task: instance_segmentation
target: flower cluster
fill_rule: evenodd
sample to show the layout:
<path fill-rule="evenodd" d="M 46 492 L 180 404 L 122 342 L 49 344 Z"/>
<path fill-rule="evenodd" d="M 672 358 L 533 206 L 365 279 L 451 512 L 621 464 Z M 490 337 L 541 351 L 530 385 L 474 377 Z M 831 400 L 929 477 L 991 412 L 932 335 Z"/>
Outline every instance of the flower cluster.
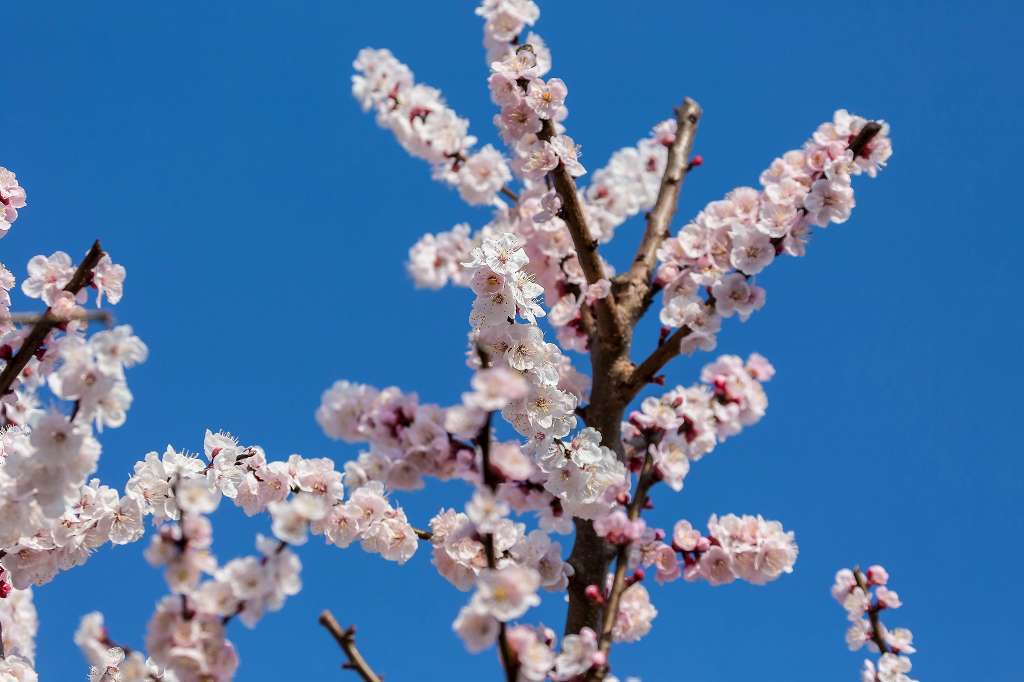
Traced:
<path fill-rule="evenodd" d="M 133 398 L 125 380 L 125 369 L 145 361 L 148 355 L 148 349 L 127 324 L 97 332 L 86 340 L 76 336 L 64 336 L 59 348 L 59 368 L 48 376 L 48 384 L 52 392 L 61 399 L 75 402 L 77 406 L 76 419 L 92 420 L 97 430 L 107 427 L 115 428 L 123 425 Z"/>
<path fill-rule="evenodd" d="M 628 570 L 641 569 L 637 579 L 643 578 L 642 568 L 654 567 L 656 580 L 660 583 L 671 582 L 682 577 L 689 581 L 705 580 L 712 585 L 728 584 L 738 579 L 757 585 L 762 585 L 775 580 L 783 573 L 791 573 L 799 551 L 792 532 L 786 532 L 778 521 L 767 521 L 760 516 L 729 514 L 721 517 L 712 514 L 708 522 L 708 533 L 703 535 L 684 519 L 675 524 L 669 543 L 665 541 L 666 534 L 662 529 L 643 528 L 630 546 Z M 605 595 L 595 595 L 600 599 Z"/>
<path fill-rule="evenodd" d="M 541 529 L 526 532 L 524 524 L 514 522 L 504 517 L 510 508 L 480 488 L 466 508 L 470 515 L 445 508 L 430 521 L 433 555 L 432 562 L 440 574 L 462 592 L 472 588 L 481 572 L 487 570 L 487 561 L 484 534 L 490 534 L 498 568 L 512 565 L 530 568 L 537 575 L 538 586 L 550 591 L 564 590 L 570 568 L 562 561 L 562 546 Z"/>
<path fill-rule="evenodd" d="M 688 568 L 695 565 L 701 577 L 713 585 L 726 584 L 738 578 L 757 585 L 762 585 L 774 580 L 784 573 L 791 573 L 797 557 L 798 551 L 793 532 L 786 532 L 778 521 L 766 521 L 760 516 L 738 516 L 729 514 L 720 518 L 713 514 L 708 522 L 708 534 L 691 549 L 688 541 L 682 549 Z M 688 536 L 686 525 L 677 524 L 672 536 L 680 535 L 685 540 Z M 692 579 L 694 568 L 685 574 L 688 579 Z M 711 545 L 704 551 L 704 541 Z M 689 560 L 694 560 L 696 564 L 689 564 Z"/>
<path fill-rule="evenodd" d="M 370 480 L 380 480 L 393 489 L 410 490 L 422 487 L 422 476 L 429 475 L 444 480 L 457 475 L 460 451 L 466 449 L 446 431 L 447 410 L 435 404 L 420 404 L 415 393 L 404 393 L 394 386 L 380 390 L 367 385 L 338 381 L 324 392 L 315 418 L 327 436 L 352 443 L 361 442 L 370 444 L 370 451 L 361 454 L 358 460 L 345 465 L 346 483 L 351 487 L 357 487 Z"/>
<path fill-rule="evenodd" d="M 533 26 L 540 17 L 540 9 L 533 0 L 485 0 L 474 12 L 485 20 L 484 29 L 484 43 L 488 64 L 507 56 L 527 26 Z M 527 42 L 533 43 L 537 37 L 531 32 L 527 37 Z M 550 69 L 550 56 L 544 61 Z"/>
<path fill-rule="evenodd" d="M 106 628 L 103 614 L 99 612 L 92 612 L 82 617 L 74 636 L 74 641 L 90 665 L 90 682 L 106 682 L 113 680 L 120 682 L 178 682 L 178 677 L 171 671 L 167 671 L 148 658 L 141 652 L 120 646 L 111 640 Z"/>
<path fill-rule="evenodd" d="M 32 584 L 41 585 L 53 579 L 57 573 L 85 563 L 93 551 L 104 544 L 122 545 L 138 540 L 143 534 L 142 514 L 140 501 L 130 494 L 122 495 L 95 479 L 79 487 L 73 500 L 62 498 L 60 504 L 68 507 L 54 518 L 47 517 L 46 509 L 34 500 L 28 502 L 20 489 L 23 480 L 19 473 L 15 480 L 0 469 L 0 508 L 4 521 L 0 543 L 6 551 L 1 564 L 10 574 L 11 583 L 20 590 Z M 16 442 L 25 436 L 19 431 L 9 430 L 4 438 L 15 436 Z M 46 471 L 38 474 L 44 482 Z M 24 447 L 23 443 L 12 448 Z M 55 483 L 61 485 L 59 478 Z"/>
<path fill-rule="evenodd" d="M 189 682 L 231 680 L 239 663 L 233 647 L 226 637 L 225 625 L 236 616 L 248 627 L 254 627 L 264 613 L 279 610 L 287 597 L 298 593 L 301 586 L 299 575 L 301 563 L 285 542 L 257 536 L 259 555 L 233 559 L 220 567 L 212 554 L 212 526 L 205 514 L 214 511 L 221 498 L 204 475 L 189 477 L 197 460 L 168 450 L 163 460 L 147 457 L 130 483 L 131 489 L 156 502 L 148 510 L 157 518 L 179 520 L 164 522 L 144 554 L 149 564 L 166 567 L 165 576 L 172 594 L 160 601 L 147 631 L 146 643 L 151 659 L 145 660 L 139 652 L 112 651 L 118 648 L 105 631 L 101 614 L 89 614 L 83 619 L 75 638 L 95 672 L 115 670 L 125 680 L 165 679 Z M 153 470 L 157 463 L 164 471 L 173 470 L 168 489 L 161 491 Z M 224 438 L 219 434 L 207 437 L 208 442 Z"/>
<path fill-rule="evenodd" d="M 477 589 L 469 604 L 460 611 L 452 627 L 470 652 L 479 652 L 491 646 L 499 635 L 501 623 L 520 617 L 531 607 L 540 603 L 536 593 L 538 582 L 537 574 L 532 569 L 512 565 L 497 569 L 483 569 L 477 581 Z M 563 640 L 561 653 L 557 651 L 555 633 L 547 627 L 518 624 L 507 628 L 504 641 L 515 664 L 519 680 L 537 682 L 549 679 L 566 682 L 579 679 L 594 666 L 603 664 L 607 658 L 598 649 L 598 638 L 592 629 L 584 628 L 579 634 L 569 634 Z M 629 610 L 635 615 L 637 610 Z"/>
<path fill-rule="evenodd" d="M 649 136 L 638 141 L 635 146 L 622 148 L 613 153 L 606 166 L 595 172 L 583 195 L 587 224 L 593 236 L 602 242 L 609 242 L 614 235 L 615 229 L 630 217 L 653 207 L 655 202 L 666 166 L 669 148 L 675 140 L 677 123 L 674 119 L 666 119 L 655 126 Z"/>
<path fill-rule="evenodd" d="M 851 651 L 857 651 L 866 645 L 870 651 L 881 654 L 878 661 L 865 660 L 862 672 L 862 682 L 914 682 L 907 674 L 911 669 L 911 662 L 907 655 L 915 653 L 912 631 L 905 628 L 887 629 L 880 621 L 880 612 L 901 607 L 902 603 L 897 593 L 888 587 L 889 574 L 882 566 L 873 565 L 864 573 L 859 568 L 838 570 L 831 593 L 833 598 L 843 606 L 851 623 L 846 635 L 846 641 Z"/>
<path fill-rule="evenodd" d="M 137 464 L 126 488 L 143 498 L 145 514 L 153 514 L 155 522 L 182 518 L 182 512 L 211 513 L 223 497 L 231 499 L 249 516 L 268 510 L 273 520 L 273 532 L 278 539 L 293 545 L 305 544 L 309 530 L 316 535 L 323 535 L 328 543 L 345 548 L 358 538 L 365 550 L 381 554 L 387 559 L 403 563 L 415 552 L 417 545 L 415 533 L 401 509 L 392 507 L 386 499 L 384 486 L 378 481 L 362 481 L 352 486 L 349 499 L 344 501 L 343 474 L 335 470 L 333 460 L 292 455 L 285 461 L 268 461 L 262 447 L 242 446 L 229 434 L 208 431 L 204 441 L 205 463 L 197 457 L 181 454 L 168 447 L 162 458 L 154 452 Z M 178 540 L 176 531 L 166 541 L 172 545 Z M 201 564 L 205 560 L 198 555 L 195 560 Z"/>
<path fill-rule="evenodd" d="M 45 317 L 50 330 L 39 346 L 31 345 L 32 355 L 19 373 L 11 376 L 11 390 L 0 399 L 0 504 L 0 567 L 10 572 L 11 583 L 19 588 L 47 582 L 59 571 L 84 563 L 93 550 L 107 542 L 125 544 L 141 537 L 141 514 L 138 502 L 94 480 L 86 481 L 96 469 L 102 448 L 92 429 L 122 426 L 133 397 L 126 384 L 125 369 L 145 360 L 148 350 L 127 325 L 86 336 L 87 322 L 77 305 L 86 301 L 86 289 L 67 290 L 76 270 L 67 254 L 58 252 L 49 257 L 35 256 L 29 263 L 29 278 L 22 282 L 22 291 L 30 297 L 41 298 L 49 307 Z M 123 292 L 124 268 L 112 263 L 108 255 L 100 253 L 97 264 L 86 274 L 86 283 L 97 289 L 97 305 L 104 294 L 117 303 Z M 0 339 L 0 358 L 7 366 L 17 354 L 23 358 L 32 327 L 18 328 L 5 318 Z M 0 168 L 6 206 L 24 205 L 24 193 L 12 183 L 14 175 Z M 56 406 L 41 410 L 40 390 L 47 387 L 54 397 L 74 404 L 68 415 Z M 4 268 L 0 274 L 2 314 L 6 315 L 14 280 Z"/>
<path fill-rule="evenodd" d="M 145 642 L 146 650 L 154 663 L 170 672 L 181 682 L 227 682 L 233 678 L 239 664 L 239 658 L 233 645 L 226 637 L 226 625 L 223 618 L 215 614 L 197 610 L 188 598 L 183 598 L 179 595 L 167 595 L 159 602 L 147 628 Z"/>
<path fill-rule="evenodd" d="M 366 48 L 360 51 L 353 65 L 357 72 L 352 78 L 352 92 L 365 110 L 375 109 L 378 124 L 392 131 L 403 148 L 412 155 L 425 160 L 432 165 L 434 177 L 458 188 L 461 197 L 471 205 L 493 204 L 499 192 L 512 175 L 502 155 L 489 144 L 474 152 L 470 151 L 476 140 L 468 134 L 469 121 L 461 118 L 448 106 L 439 90 L 423 84 L 417 84 L 410 69 L 394 57 L 390 51 Z"/>
<path fill-rule="evenodd" d="M 65 290 L 77 270 L 68 254 L 58 250 L 49 256 L 37 255 L 31 258 L 27 268 L 29 277 L 22 282 L 22 292 L 30 298 L 38 298 L 51 307 L 57 316 L 71 318 L 81 315 L 82 311 L 77 306 L 87 301 L 87 292 L 83 289 L 76 293 Z M 92 271 L 90 285 L 97 290 L 97 307 L 101 307 L 104 294 L 112 305 L 118 303 L 123 295 L 123 284 L 126 273 L 125 267 L 113 263 L 105 253 Z"/>
<path fill-rule="evenodd" d="M 302 564 L 285 542 L 258 535 L 256 543 L 260 556 L 249 556 L 233 559 L 214 571 L 211 579 L 203 582 L 191 594 L 190 604 L 195 610 L 228 619 L 238 616 L 242 623 L 252 629 L 265 613 L 280 610 L 287 597 L 297 594 L 301 588 L 300 572 Z"/>
<path fill-rule="evenodd" d="M 529 439 L 524 449 L 534 455 L 536 463 L 547 478 L 543 487 L 560 500 L 561 508 L 574 517 L 593 518 L 609 509 L 618 493 L 629 486 L 625 468 L 609 448 L 600 444 L 601 436 L 595 429 L 585 428 L 567 443 L 563 440 L 576 428 L 575 412 L 580 396 L 565 390 L 560 369 L 567 365 L 557 346 L 545 342 L 543 333 L 536 323 L 536 315 L 543 312 L 533 299 L 541 292 L 523 268 L 530 262 L 517 236 L 508 233 L 485 241 L 473 251 L 473 258 L 467 265 L 474 268 L 473 289 L 478 294 L 469 319 L 473 326 L 472 341 L 491 365 L 517 371 L 528 381 L 528 391 L 524 397 L 508 403 L 502 411 L 503 417 L 522 435 Z M 523 324 L 516 321 L 517 316 L 527 320 Z"/>
<path fill-rule="evenodd" d="M 567 117 L 568 111 L 564 104 L 567 96 L 567 88 L 562 80 L 555 78 L 544 81 L 541 77 L 541 66 L 533 46 L 528 43 L 518 46 L 499 61 L 492 62 L 489 83 L 492 98 L 501 110 L 494 120 L 500 134 L 515 156 L 511 167 L 526 181 L 537 182 L 561 164 L 574 177 L 583 175 L 586 171 L 578 160 L 579 148 L 571 138 L 558 132 L 561 127 L 560 122 Z"/>
<path fill-rule="evenodd" d="M 35 651 L 35 639 L 38 628 L 38 622 L 31 589 L 11 590 L 10 585 L 4 582 L 4 571 L 0 568 L 0 635 L 2 639 L 0 650 L 5 654 L 0 659 L 0 679 L 13 682 L 34 682 L 38 679 L 34 669 Z"/>
<path fill-rule="evenodd" d="M 470 272 L 462 267 L 462 263 L 468 260 L 473 247 L 469 224 L 462 223 L 455 226 L 450 231 L 433 234 L 426 234 L 410 248 L 407 269 L 415 285 L 420 288 L 438 289 L 451 282 L 460 286 L 470 286 Z"/>
<path fill-rule="evenodd" d="M 658 252 L 657 282 L 664 287 L 664 304 L 660 317 L 663 325 L 690 330 L 681 343 L 681 351 L 688 354 L 696 349 L 714 350 L 721 319 L 737 315 L 743 320 L 765 304 L 765 292 L 753 279 L 779 255 L 803 256 L 811 227 L 846 222 L 855 203 L 850 177 L 864 173 L 874 178 L 892 153 L 887 124 L 874 124 L 840 109 L 831 122 L 822 124 L 802 149 L 788 152 L 760 175 L 761 190 L 748 187 L 736 188 L 723 199 L 711 203 L 675 237 L 664 242 Z"/>
<path fill-rule="evenodd" d="M 762 356 L 754 352 L 745 363 L 738 356 L 726 355 L 705 366 L 701 373 L 701 384 L 686 388 L 680 386 L 659 397 L 646 398 L 621 426 L 627 455 L 636 468 L 640 466 L 646 454 L 651 456 L 659 478 L 665 481 L 673 490 L 680 491 L 692 461 L 698 460 L 712 451 L 717 444 L 758 422 L 765 414 L 767 399 L 762 383 L 771 379 L 775 368 Z"/>

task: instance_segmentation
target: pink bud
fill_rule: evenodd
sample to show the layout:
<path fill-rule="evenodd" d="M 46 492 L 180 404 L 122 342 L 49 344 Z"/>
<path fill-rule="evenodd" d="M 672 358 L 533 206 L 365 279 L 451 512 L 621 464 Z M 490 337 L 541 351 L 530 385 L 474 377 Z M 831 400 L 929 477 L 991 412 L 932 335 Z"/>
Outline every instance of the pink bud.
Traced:
<path fill-rule="evenodd" d="M 704 161 L 701 155 L 698 154 L 693 156 L 688 167 L 693 168 L 698 167 L 702 165 Z"/>
<path fill-rule="evenodd" d="M 597 604 L 603 604 L 605 601 L 603 593 L 597 585 L 591 584 L 585 588 L 585 596 L 591 601 Z"/>
<path fill-rule="evenodd" d="M 876 585 L 886 585 L 889 578 L 887 571 L 881 565 L 871 565 L 867 571 L 867 576 L 869 583 Z"/>
<path fill-rule="evenodd" d="M 607 662 L 607 654 L 602 651 L 598 651 L 593 654 L 592 659 L 593 665 L 598 666 L 604 666 Z"/>

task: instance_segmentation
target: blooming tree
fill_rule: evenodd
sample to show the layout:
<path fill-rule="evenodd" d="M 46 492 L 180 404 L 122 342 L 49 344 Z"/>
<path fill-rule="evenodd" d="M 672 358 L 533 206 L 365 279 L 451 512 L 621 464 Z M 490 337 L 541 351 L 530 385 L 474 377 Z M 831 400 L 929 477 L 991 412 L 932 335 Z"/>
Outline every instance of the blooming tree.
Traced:
<path fill-rule="evenodd" d="M 409 153 L 429 163 L 433 177 L 457 190 L 467 204 L 492 208 L 491 222 L 474 231 L 466 223 L 422 238 L 410 249 L 408 271 L 417 287 L 463 286 L 471 290 L 466 357 L 473 378 L 458 402 L 445 406 L 420 402 L 415 392 L 337 381 L 324 393 L 315 418 L 329 437 L 365 447 L 340 469 L 328 458 L 277 458 L 224 432 L 206 431 L 201 456 L 168 447 L 137 461 L 122 492 L 94 479 L 102 429 L 122 426 L 132 399 L 124 371 L 147 357 L 146 345 L 125 325 L 89 333 L 91 323 L 110 320 L 99 306 L 121 299 L 125 272 L 95 243 L 78 264 L 65 252 L 31 258 L 21 291 L 48 306 L 41 315 L 10 313 L 14 274 L 0 265 L 0 417 L 0 626 L 0 680 L 32 680 L 36 624 L 31 589 L 84 562 L 102 545 L 136 543 L 154 525 L 144 557 L 164 570 L 169 594 L 158 602 L 147 631 L 145 653 L 116 644 L 99 612 L 85 615 L 74 638 L 92 667 L 90 680 L 229 680 L 240 660 L 226 633 L 235 619 L 250 628 L 301 589 L 299 552 L 312 534 L 341 549 L 355 545 L 402 565 L 425 543 L 438 574 L 468 596 L 451 625 L 471 653 L 495 649 L 506 680 L 612 680 L 612 646 L 644 637 L 657 614 L 644 581 L 767 584 L 792 571 L 799 552 L 793 531 L 758 515 L 712 514 L 702 529 L 681 518 L 668 530 L 649 525 L 644 515 L 655 487 L 681 492 L 692 465 L 764 417 L 773 366 L 760 354 L 719 356 L 706 364 L 696 382 L 636 401 L 646 386 L 665 386 L 664 368 L 676 355 L 713 351 L 724 318 L 746 320 L 767 301 L 756 275 L 782 256 L 804 256 L 812 231 L 847 221 L 855 204 L 852 183 L 856 176 L 876 177 L 891 155 L 888 125 L 839 110 L 800 146 L 771 161 L 756 187 L 737 187 L 673 231 L 681 184 L 703 160 L 692 152 L 702 109 L 688 98 L 633 146 L 621 149 L 584 184 L 578 144 L 568 134 L 567 84 L 552 71 L 552 53 L 532 28 L 541 13 L 533 0 L 485 0 L 480 7 L 495 122 L 506 149 L 477 145 L 467 122 L 388 50 L 364 49 L 354 62 L 353 95 Z M 910 632 L 884 629 L 878 614 L 901 605 L 880 566 L 867 571 L 839 571 L 833 593 L 854 621 L 846 640 L 854 650 L 866 644 L 882 656 L 864 667 L 864 681 L 909 681 Z M 211 514 L 226 498 L 247 515 L 268 515 L 269 535 L 255 537 L 256 553 L 222 562 L 214 556 Z M 397 495 L 421 489 L 429 478 L 463 480 L 474 492 L 463 509 L 445 508 L 417 528 L 396 501 Z M 643 213 L 644 226 L 634 259 L 619 273 L 600 251 L 628 219 Z M 380 679 L 357 649 L 354 632 L 324 612 L 319 619 L 364 681 Z M 0 168 L 0 236 L 7 234 L 27 195 L 12 172 Z M 567 599 L 563 636 L 528 620 L 544 591 Z M 662 335 L 633 361 L 634 328 L 657 302 Z M 499 418 L 519 437 L 497 438 Z M 83 308 L 93 289 L 98 312 Z M 589 377 L 575 366 L 589 358 Z"/>

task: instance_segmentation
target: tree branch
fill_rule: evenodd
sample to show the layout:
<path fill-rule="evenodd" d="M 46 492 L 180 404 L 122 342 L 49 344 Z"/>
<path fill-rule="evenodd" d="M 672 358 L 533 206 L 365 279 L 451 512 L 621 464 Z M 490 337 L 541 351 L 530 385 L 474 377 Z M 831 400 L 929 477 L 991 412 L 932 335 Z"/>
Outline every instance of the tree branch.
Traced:
<path fill-rule="evenodd" d="M 500 482 L 490 462 L 491 428 L 494 412 L 488 412 L 483 426 L 477 436 L 476 441 L 481 453 L 481 475 L 483 483 L 495 495 Z M 518 675 L 518 663 L 507 638 L 507 627 L 505 622 L 499 620 L 498 646 L 502 665 L 508 682 L 516 682 Z M 484 545 L 488 569 L 496 569 L 497 563 L 493 534 L 488 533 L 483 536 L 482 541 Z M 481 351 L 480 355 L 483 366 L 488 366 L 485 353 Z"/>
<path fill-rule="evenodd" d="M 422 540 L 427 541 L 431 540 L 433 536 L 433 532 L 423 529 L 413 527 L 413 530 L 417 537 Z"/>
<path fill-rule="evenodd" d="M 83 321 L 99 321 L 108 326 L 113 323 L 113 314 L 107 310 L 88 310 L 81 313 L 65 317 L 60 317 L 54 316 L 59 322 L 65 322 L 74 320 Z M 35 313 L 11 313 L 7 316 L 0 316 L 0 322 L 7 322 L 20 325 L 37 324 L 45 319 L 45 313 L 41 314 Z"/>
<path fill-rule="evenodd" d="M 578 195 L 575 181 L 560 161 L 558 166 L 548 174 L 560 198 L 562 206 L 560 216 L 565 223 L 572 239 L 577 257 L 588 284 L 592 284 L 607 277 L 598 250 L 598 243 L 592 236 L 586 222 L 584 211 Z M 611 340 L 621 335 L 621 326 L 617 317 L 615 300 L 613 294 L 605 298 L 597 300 L 594 304 L 598 322 L 597 329 L 598 340 Z M 554 135 L 555 131 L 551 120 L 544 119 L 538 137 L 548 142 Z"/>
<path fill-rule="evenodd" d="M 329 610 L 323 610 L 320 615 L 318 621 L 333 637 L 348 659 L 348 663 L 342 665 L 345 668 L 353 670 L 366 682 L 381 682 L 382 678 L 375 673 L 360 653 L 355 643 L 355 628 L 351 626 L 343 630 Z"/>
<path fill-rule="evenodd" d="M 599 644 L 600 650 L 607 655 L 612 645 L 612 634 L 617 617 L 622 594 L 630 585 L 626 585 L 625 574 L 628 563 L 630 543 L 619 545 L 616 554 L 616 563 L 612 586 L 609 592 L 604 612 Z M 637 520 L 647 501 L 647 492 L 658 480 L 654 472 L 652 456 L 648 453 L 645 457 L 644 463 L 638 476 L 636 493 L 627 510 L 628 518 L 632 521 Z M 590 680 L 602 680 L 609 670 L 606 662 L 604 665 L 595 667 L 591 672 Z"/>
<path fill-rule="evenodd" d="M 590 350 L 593 384 L 590 403 L 587 407 L 586 422 L 602 434 L 602 444 L 616 452 L 620 460 L 624 459 L 620 430 L 625 408 L 646 382 L 636 382 L 636 368 L 630 360 L 633 328 L 639 316 L 635 311 L 644 309 L 647 291 L 654 289 L 646 284 L 643 292 L 632 293 L 614 285 L 607 301 L 612 307 L 604 306 L 597 308 L 598 322 Z M 593 584 L 604 584 L 609 564 L 616 549 L 595 533 L 591 521 L 575 518 L 575 538 L 569 561 L 575 572 L 569 579 L 568 593 L 569 601 L 564 630 L 566 634 L 576 634 L 584 627 L 602 631 L 602 609 L 586 597 L 586 588 Z M 691 150 L 696 121 L 690 121 L 690 114 L 700 115 L 700 108 L 690 100 L 685 100 L 677 110 L 677 137 L 673 144 L 676 149 L 666 167 L 668 187 L 664 176 L 654 212 L 658 217 L 653 223 L 650 216 L 641 252 L 655 254 L 662 238 L 661 221 L 669 223 L 677 201 L 682 175 L 674 182 L 675 173 L 686 161 Z M 586 229 L 573 180 L 561 165 L 551 174 L 563 203 L 563 218 L 569 227 L 581 263 L 588 278 L 585 262 L 590 258 L 600 265 L 596 246 Z M 627 315 L 617 298 L 620 293 L 636 298 L 633 316 Z M 540 136 L 549 140 L 553 127 L 547 122 Z"/>
<path fill-rule="evenodd" d="M 627 381 L 630 400 L 673 358 L 679 354 L 681 341 L 690 334 L 691 330 L 685 326 L 678 329 L 662 343 L 639 365 L 632 372 Z M 882 124 L 875 121 L 869 121 L 855 137 L 849 142 L 848 149 L 852 151 L 855 157 L 866 154 L 869 143 L 882 131 Z M 662 195 L 659 191 L 659 202 Z"/>
<path fill-rule="evenodd" d="M 702 111 L 695 101 L 687 97 L 675 110 L 677 129 L 675 138 L 668 150 L 667 162 L 654 206 L 646 216 L 646 229 L 629 271 L 615 280 L 623 289 L 618 299 L 624 315 L 632 325 L 642 316 L 649 302 L 648 294 L 652 288 L 651 279 L 656 263 L 656 254 L 662 242 L 669 237 L 671 222 L 677 210 L 680 188 L 691 167 L 689 161 L 698 124 Z"/>
<path fill-rule="evenodd" d="M 53 314 L 52 309 L 48 307 L 23 342 L 17 354 L 8 362 L 0 376 L 0 396 L 5 395 L 11 388 L 15 380 L 43 344 L 50 332 L 64 321 Z M 92 272 L 104 254 L 98 239 L 93 244 L 81 262 L 64 290 L 76 294 L 91 282 Z"/>
<path fill-rule="evenodd" d="M 519 197 L 516 193 L 506 186 L 502 186 L 499 192 L 508 198 L 515 203 L 518 203 Z"/>
<path fill-rule="evenodd" d="M 683 326 L 674 332 L 634 369 L 628 380 L 629 401 L 647 384 L 651 382 L 660 370 L 672 359 L 680 354 L 680 345 L 683 339 L 691 333 L 690 327 Z"/>
<path fill-rule="evenodd" d="M 880 653 L 888 653 L 890 650 L 881 634 L 881 627 L 878 609 L 874 608 L 869 604 L 868 613 L 872 631 L 871 639 L 879 649 Z M 858 586 L 870 599 L 870 592 L 866 577 L 859 567 L 855 567 L 853 572 Z"/>

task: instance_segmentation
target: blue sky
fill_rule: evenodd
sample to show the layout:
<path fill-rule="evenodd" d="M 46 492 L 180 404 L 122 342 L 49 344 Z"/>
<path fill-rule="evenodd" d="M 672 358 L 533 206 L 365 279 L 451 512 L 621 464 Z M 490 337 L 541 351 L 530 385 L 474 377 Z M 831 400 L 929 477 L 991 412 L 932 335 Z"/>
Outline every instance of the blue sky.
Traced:
<path fill-rule="evenodd" d="M 780 261 L 762 277 L 769 304 L 745 325 L 731 319 L 720 336 L 720 352 L 763 352 L 778 368 L 765 420 L 693 467 L 682 495 L 656 494 L 655 522 L 684 517 L 700 523 L 712 512 L 761 513 L 796 531 L 801 550 L 795 573 L 765 587 L 674 584 L 652 590 L 659 616 L 645 641 L 615 647 L 614 670 L 653 680 L 855 680 L 861 657 L 846 651 L 844 613 L 827 595 L 835 569 L 857 563 L 884 562 L 906 606 L 887 621 L 915 631 L 915 676 L 929 682 L 1016 679 L 1019 640 L 1022 464 L 1019 432 L 1021 219 L 1002 204 L 1019 192 L 1021 7 L 1008 2 L 867 2 L 853 3 L 658 3 L 626 10 L 616 2 L 545 3 L 538 30 L 554 50 L 554 72 L 569 84 L 570 134 L 584 146 L 584 164 L 596 170 L 614 149 L 637 141 L 686 94 L 705 107 L 696 147 L 706 164 L 687 181 L 677 225 L 735 185 L 752 184 L 771 158 L 799 144 L 838 107 L 892 122 L 895 156 L 881 178 L 860 180 L 853 220 L 818 235 L 805 258 Z M 389 47 L 473 123 L 472 133 L 494 142 L 479 24 L 468 3 L 285 2 L 213 3 L 184 0 L 174 3 L 12 3 L 4 9 L 7 88 L 0 109 L 0 163 L 17 171 L 31 203 L 0 248 L 0 257 L 21 278 L 30 255 L 62 249 L 79 256 L 97 236 L 130 274 L 118 316 L 149 343 L 151 359 L 128 376 L 136 401 L 124 428 L 103 433 L 102 479 L 120 487 L 136 459 L 167 444 L 198 451 L 205 427 L 227 429 L 281 459 L 294 452 L 344 461 L 358 451 L 323 437 L 312 418 L 321 391 L 339 378 L 417 390 L 425 401 L 455 402 L 468 377 L 463 361 L 468 292 L 415 292 L 404 271 L 405 250 L 424 232 L 487 222 L 487 211 L 467 208 L 359 110 L 349 93 L 350 63 L 361 46 Z M 240 681 L 354 679 L 337 669 L 342 655 L 315 623 L 320 608 L 358 625 L 362 651 L 388 679 L 496 680 L 494 655 L 467 656 L 449 626 L 465 598 L 434 573 L 426 546 L 406 567 L 312 542 L 301 550 L 306 589 L 253 630 L 230 626 L 242 659 Z M 41 623 L 38 667 L 43 680 L 81 679 L 87 668 L 70 639 L 80 615 L 104 610 L 113 637 L 138 647 L 164 583 L 143 561 L 141 544 L 104 551 L 36 593 Z M 252 551 L 253 535 L 270 527 L 225 504 L 216 519 L 215 551 L 223 559 Z M 461 505 L 466 488 L 453 484 L 396 497 L 423 523 L 442 505 Z M 622 266 L 640 236 L 636 221 L 621 228 L 608 256 Z M 674 361 L 668 381 L 689 384 L 709 355 Z M 563 605 L 551 597 L 535 616 L 560 631 Z M 653 326 L 637 343 L 655 343 Z"/>

